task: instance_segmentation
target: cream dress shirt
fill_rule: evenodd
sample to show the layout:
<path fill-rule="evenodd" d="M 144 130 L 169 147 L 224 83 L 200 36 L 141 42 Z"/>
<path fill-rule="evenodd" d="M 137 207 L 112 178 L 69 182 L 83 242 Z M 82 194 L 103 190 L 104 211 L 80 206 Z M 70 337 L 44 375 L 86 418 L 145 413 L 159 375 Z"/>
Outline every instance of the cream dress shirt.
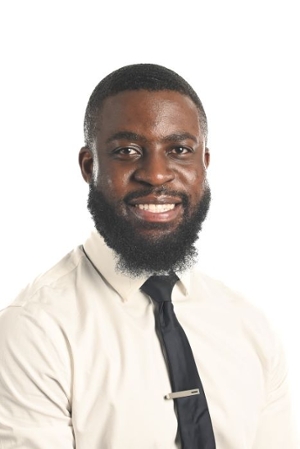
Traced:
<path fill-rule="evenodd" d="M 114 254 L 107 246 L 95 230 L 85 244 L 70 253 L 48 272 L 39 277 L 20 294 L 13 304 L 2 312 L 0 320 L 0 449 L 174 449 L 180 446 L 175 442 L 177 425 L 173 402 L 163 397 L 171 391 L 167 370 L 155 329 L 153 305 L 149 297 L 139 290 L 146 278 L 131 279 L 115 270 Z M 222 284 L 194 270 L 181 276 L 173 291 L 173 300 L 177 316 L 190 341 L 208 402 L 215 435 L 217 449 L 293 449 L 296 445 L 291 424 L 285 364 L 283 354 L 263 315 L 245 300 Z"/>

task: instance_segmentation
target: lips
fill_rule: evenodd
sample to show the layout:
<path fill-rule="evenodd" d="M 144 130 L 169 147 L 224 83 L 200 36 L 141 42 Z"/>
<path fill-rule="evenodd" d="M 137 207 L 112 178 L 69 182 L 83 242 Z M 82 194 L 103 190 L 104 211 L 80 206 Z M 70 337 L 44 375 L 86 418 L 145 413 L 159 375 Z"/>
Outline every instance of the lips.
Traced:
<path fill-rule="evenodd" d="M 164 196 L 164 195 L 159 196 L 155 196 L 151 195 L 146 197 L 138 198 L 132 200 L 128 203 L 131 210 L 137 218 L 150 222 L 167 222 L 172 221 L 179 216 L 182 210 L 181 203 L 181 199 L 177 197 Z"/>

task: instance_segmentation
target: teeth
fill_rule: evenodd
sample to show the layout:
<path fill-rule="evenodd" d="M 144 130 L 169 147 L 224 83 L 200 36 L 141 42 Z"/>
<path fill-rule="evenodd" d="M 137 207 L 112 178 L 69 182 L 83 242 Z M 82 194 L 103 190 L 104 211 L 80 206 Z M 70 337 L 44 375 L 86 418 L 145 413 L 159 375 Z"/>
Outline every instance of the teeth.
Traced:
<path fill-rule="evenodd" d="M 153 213 L 160 213 L 165 212 L 171 210 L 175 208 L 175 204 L 137 204 L 136 207 L 143 210 L 148 210 Z"/>

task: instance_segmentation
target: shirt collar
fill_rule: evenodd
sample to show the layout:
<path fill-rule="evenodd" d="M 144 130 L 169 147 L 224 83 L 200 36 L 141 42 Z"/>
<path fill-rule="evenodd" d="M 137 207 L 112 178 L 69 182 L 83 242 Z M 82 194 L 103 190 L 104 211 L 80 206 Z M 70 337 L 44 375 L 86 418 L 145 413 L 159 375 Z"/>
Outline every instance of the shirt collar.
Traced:
<path fill-rule="evenodd" d="M 116 291 L 123 301 L 128 301 L 140 288 L 147 279 L 147 276 L 143 276 L 132 278 L 127 275 L 122 273 L 116 269 L 117 257 L 115 252 L 107 246 L 102 237 L 96 230 L 93 230 L 90 236 L 83 245 L 84 251 L 95 268 Z M 189 294 L 190 281 L 190 272 L 179 273 L 177 272 L 180 281 L 177 285 L 185 297 Z"/>

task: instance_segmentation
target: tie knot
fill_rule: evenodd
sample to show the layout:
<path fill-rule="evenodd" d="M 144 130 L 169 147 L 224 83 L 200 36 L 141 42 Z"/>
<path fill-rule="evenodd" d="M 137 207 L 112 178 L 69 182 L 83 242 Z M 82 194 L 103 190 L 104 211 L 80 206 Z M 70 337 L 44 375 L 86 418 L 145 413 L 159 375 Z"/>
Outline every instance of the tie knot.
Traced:
<path fill-rule="evenodd" d="M 171 301 L 171 295 L 173 288 L 175 284 L 179 279 L 175 273 L 171 273 L 168 275 L 152 276 L 142 285 L 141 290 L 145 293 L 149 295 L 152 299 L 158 302 Z"/>

